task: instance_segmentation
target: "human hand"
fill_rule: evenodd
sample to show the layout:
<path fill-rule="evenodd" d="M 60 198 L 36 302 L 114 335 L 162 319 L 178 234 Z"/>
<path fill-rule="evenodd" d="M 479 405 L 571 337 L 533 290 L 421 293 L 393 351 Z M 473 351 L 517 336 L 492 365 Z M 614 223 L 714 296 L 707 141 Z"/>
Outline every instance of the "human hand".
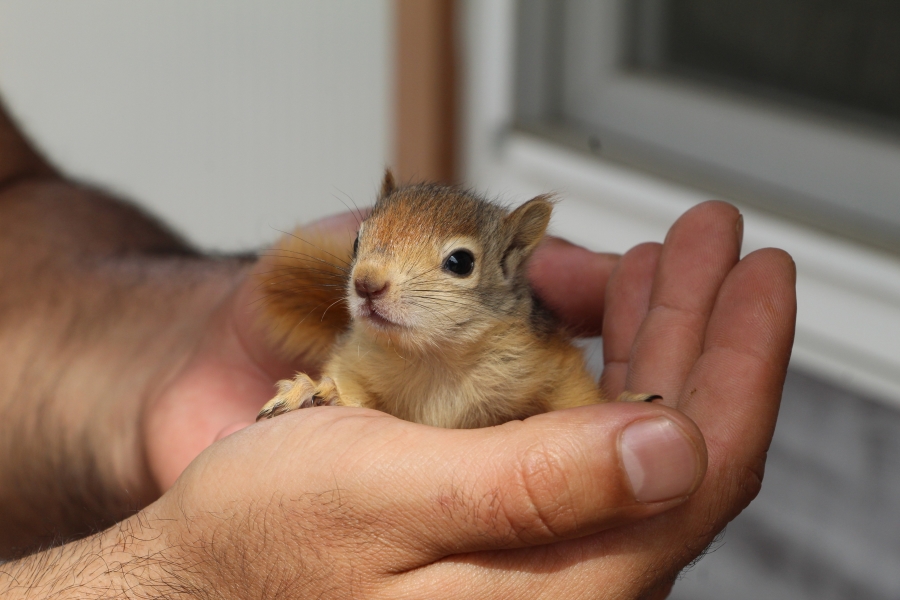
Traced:
<path fill-rule="evenodd" d="M 502 454 L 482 456 L 488 465 L 472 463 L 471 449 L 490 442 L 465 437 L 500 435 L 501 444 L 491 448 L 514 448 L 512 464 L 522 466 L 520 451 L 530 446 L 513 441 L 520 431 L 526 440 L 549 426 L 553 436 L 537 434 L 537 439 L 559 439 L 582 452 L 562 452 L 569 481 L 590 483 L 592 473 L 612 473 L 587 495 L 569 490 L 563 494 L 570 502 L 563 514 L 577 515 L 577 525 L 554 528 L 555 535 L 516 538 L 516 544 L 544 543 L 567 537 L 571 540 L 515 550 L 498 543 L 494 552 L 460 555 L 475 548 L 464 544 L 444 550 L 447 557 L 429 564 L 452 574 L 444 585 L 457 581 L 509 584 L 511 590 L 566 590 L 565 597 L 632 597 L 651 592 L 665 594 L 678 571 L 701 552 L 715 536 L 757 493 L 773 428 L 792 339 L 795 306 L 793 264 L 783 252 L 772 250 L 757 251 L 739 262 L 740 218 L 736 210 L 722 203 L 708 203 L 692 209 L 674 225 L 664 245 L 646 244 L 627 253 L 610 279 L 604 318 L 606 371 L 602 383 L 611 397 L 622 389 L 652 389 L 664 395 L 664 402 L 699 424 L 709 450 L 708 474 L 698 491 L 683 505 L 651 518 L 589 535 L 593 531 L 665 510 L 680 500 L 637 505 L 622 474 L 618 450 L 609 446 L 628 424 L 666 414 L 699 450 L 703 447 L 689 423 L 663 406 L 610 404 L 535 417 L 523 423 L 475 432 L 430 431 L 424 439 L 416 436 L 421 427 L 367 413 L 366 432 L 384 429 L 391 440 L 397 435 L 409 442 L 401 456 L 375 464 L 347 452 L 337 442 L 345 426 L 359 436 L 358 426 L 346 424 L 361 415 L 343 408 L 303 411 L 293 420 L 315 422 L 317 429 L 297 431 L 294 460 L 289 453 L 277 460 L 294 467 L 292 482 L 314 482 L 323 456 L 332 473 L 358 481 L 359 475 L 336 470 L 332 455 L 338 451 L 344 462 L 388 475 L 398 469 L 407 474 L 412 468 L 404 458 L 414 446 L 430 457 L 437 437 L 451 454 L 456 435 L 466 449 L 463 471 L 444 471 L 452 480 L 465 483 L 460 490 L 483 501 L 468 479 L 493 465 L 503 473 Z M 366 478 L 382 516 L 368 518 L 390 525 L 428 522 L 434 502 L 409 503 L 400 498 L 392 507 L 378 491 L 408 488 Z M 389 563 L 358 562 L 358 554 L 350 548 L 351 554 L 328 562 L 329 572 L 352 565 L 378 570 Z M 479 520 L 478 505 L 462 508 L 467 517 L 449 529 L 474 521 L 491 530 L 493 519 Z M 361 528 L 354 516 L 355 534 L 383 539 L 378 527 Z M 260 434 L 262 424 L 228 441 L 228 447 Z M 246 447 L 254 463 L 269 465 L 276 463 Z M 441 481 L 425 479 L 425 487 L 440 498 Z M 331 522 L 321 526 L 322 536 L 341 535 Z M 556 573 L 565 572 L 564 583 L 546 573 L 548 560 Z M 509 484 L 496 489 L 517 490 L 515 474 Z M 483 540 L 486 531 L 477 527 L 469 532 Z M 419 553 L 418 560 L 434 560 L 434 554 Z M 306 514 L 296 517 L 310 532 Z M 343 487 L 340 479 L 321 492 Z M 648 445 L 649 456 L 663 456 Z M 397 433 L 394 428 L 411 428 L 410 433 Z M 198 509 L 206 502 L 194 495 Z M 590 436 L 602 447 L 591 446 Z M 563 295 L 549 303 L 566 301 Z M 326 410 L 335 416 L 319 416 Z"/>
<path fill-rule="evenodd" d="M 166 576 L 145 575 L 159 589 L 168 576 L 191 596 L 227 589 L 231 597 L 403 598 L 534 597 L 544 594 L 579 597 L 564 591 L 590 574 L 573 560 L 566 545 L 545 545 L 659 513 L 679 503 L 700 482 L 704 461 L 702 441 L 695 427 L 677 412 L 655 405 L 614 404 L 549 414 L 484 430 L 443 430 L 405 422 L 375 411 L 347 408 L 308 409 L 260 423 L 216 443 L 193 462 L 169 491 L 107 543 L 139 555 L 127 561 L 137 564 L 150 555 Z M 621 434 L 631 423 L 640 425 L 662 415 L 672 424 L 656 449 L 684 459 L 676 465 L 683 476 L 656 501 L 637 501 L 621 464 Z M 605 578 L 611 582 L 626 574 L 609 572 Z"/>

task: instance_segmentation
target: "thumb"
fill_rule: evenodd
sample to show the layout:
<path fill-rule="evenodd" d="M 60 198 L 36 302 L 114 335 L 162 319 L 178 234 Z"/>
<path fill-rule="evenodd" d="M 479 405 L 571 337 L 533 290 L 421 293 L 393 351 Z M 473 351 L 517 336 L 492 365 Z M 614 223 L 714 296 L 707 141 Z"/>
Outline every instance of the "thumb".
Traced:
<path fill-rule="evenodd" d="M 682 503 L 698 488 L 706 469 L 706 447 L 698 428 L 684 415 L 660 405 L 612 403 L 534 416 L 527 420 L 479 430 L 425 430 L 434 452 L 417 462 L 416 472 L 405 472 L 400 504 L 393 507 L 407 517 L 397 533 L 417 540 L 417 551 L 429 553 L 431 559 L 464 552 L 532 546 L 579 537 L 662 512 Z"/>

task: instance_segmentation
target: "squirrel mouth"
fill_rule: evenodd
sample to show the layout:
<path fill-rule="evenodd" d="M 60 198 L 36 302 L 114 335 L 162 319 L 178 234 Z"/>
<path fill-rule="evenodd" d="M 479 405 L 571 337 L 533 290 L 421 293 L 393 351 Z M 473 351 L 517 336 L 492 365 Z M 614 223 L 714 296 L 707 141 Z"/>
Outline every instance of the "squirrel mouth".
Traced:
<path fill-rule="evenodd" d="M 393 321 L 385 317 L 371 304 L 367 302 L 363 304 L 359 307 L 359 316 L 379 328 L 386 329 L 394 329 L 402 327 Z"/>

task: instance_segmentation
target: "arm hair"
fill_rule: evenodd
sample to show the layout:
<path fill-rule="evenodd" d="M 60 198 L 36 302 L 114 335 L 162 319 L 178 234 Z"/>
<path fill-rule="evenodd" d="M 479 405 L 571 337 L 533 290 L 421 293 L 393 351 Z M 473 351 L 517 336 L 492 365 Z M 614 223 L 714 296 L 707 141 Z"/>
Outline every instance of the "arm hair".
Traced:
<path fill-rule="evenodd" d="M 193 572 L 197 566 L 186 562 L 174 547 L 164 546 L 159 551 L 154 543 L 164 534 L 139 514 L 105 531 L 62 546 L 52 547 L 12 562 L 0 564 L 0 597 L 9 600 L 37 598 L 49 600 L 118 598 L 147 600 L 168 599 L 209 599 L 209 585 L 203 585 Z"/>

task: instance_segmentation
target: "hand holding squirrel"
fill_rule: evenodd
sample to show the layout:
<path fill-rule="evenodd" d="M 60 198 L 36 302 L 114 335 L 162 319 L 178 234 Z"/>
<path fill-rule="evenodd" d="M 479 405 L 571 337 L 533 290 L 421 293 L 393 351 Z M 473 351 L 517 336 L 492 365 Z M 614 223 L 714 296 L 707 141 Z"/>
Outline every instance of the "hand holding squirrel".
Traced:
<path fill-rule="evenodd" d="M 566 316 L 571 327 L 593 315 L 593 334 L 603 319 L 605 369 L 602 384 L 610 397 L 626 389 L 653 389 L 666 398 L 651 404 L 608 403 L 537 416 L 495 428 L 472 430 L 433 430 L 368 411 L 347 408 L 290 414 L 262 423 L 211 448 L 162 505 L 184 511 L 183 493 L 268 499 L 270 493 L 313 502 L 313 512 L 288 514 L 285 525 L 336 542 L 328 549 L 282 542 L 289 529 L 271 529 L 271 515 L 259 516 L 260 526 L 280 534 L 258 539 L 253 551 L 263 558 L 233 574 L 243 586 L 296 582 L 299 596 L 346 597 L 349 585 L 358 592 L 361 574 L 380 569 L 386 585 L 411 585 L 421 597 L 460 597 L 476 589 L 488 596 L 598 598 L 663 597 L 674 577 L 757 494 L 791 346 L 794 314 L 793 265 L 783 252 L 762 249 L 739 260 L 740 216 L 732 206 L 709 202 L 690 210 L 674 224 L 664 244 L 645 244 L 632 249 L 618 261 L 554 241 L 539 250 L 530 277 L 543 300 Z M 264 338 L 253 331 L 259 279 L 249 278 L 222 310 L 224 324 L 170 388 L 159 407 L 172 413 L 164 423 L 191 428 L 154 431 L 150 460 L 181 448 L 182 464 L 168 463 L 176 476 L 193 457 L 184 443 L 206 426 L 210 437 L 232 420 L 251 420 L 276 378 L 297 367 L 315 371 L 318 365 L 309 359 L 276 367 Z M 568 452 L 552 454 L 566 467 L 582 474 L 567 481 L 600 486 L 590 493 L 530 498 L 535 504 L 503 504 L 510 517 L 534 516 L 527 506 L 557 514 L 559 498 L 571 509 L 598 511 L 611 529 L 595 534 L 598 521 L 581 517 L 569 540 L 541 546 L 537 538 L 518 541 L 532 547 L 504 551 L 493 521 L 480 518 L 478 510 L 492 508 L 478 483 L 503 464 L 513 476 L 496 489 L 522 492 L 517 468 L 537 478 L 553 473 L 517 451 L 547 450 L 546 441 L 573 443 Z M 596 453 L 594 444 L 603 442 L 615 454 L 634 424 L 645 430 L 664 421 L 679 423 L 700 448 L 705 440 L 710 462 L 701 486 L 687 498 L 649 505 L 646 488 L 635 501 L 618 457 Z M 387 535 L 399 535 L 393 548 L 430 551 L 434 546 L 422 543 L 422 531 L 451 540 L 442 559 L 422 555 L 418 568 L 388 552 L 362 556 L 358 548 L 377 549 Z M 579 288 L 560 294 L 566 276 L 557 266 L 574 264 Z M 472 541 L 489 539 L 495 550 L 461 555 Z M 240 519 L 213 519 L 218 528 L 247 528 L 247 513 Z M 297 547 L 307 562 L 300 573 L 328 574 L 318 579 L 297 579 Z M 436 522 L 433 515 L 446 501 L 459 519 Z M 233 500 L 193 498 L 191 506 L 232 506 Z M 648 455 L 669 461 L 671 453 L 645 439 Z M 338 519 L 329 502 L 353 507 L 353 518 Z M 271 256 L 255 268 L 259 274 L 274 270 Z M 327 226 L 334 236 L 345 228 L 346 220 Z M 345 544 L 348 532 L 360 538 L 362 546 Z M 264 505 L 293 510 L 293 505 L 276 502 Z M 291 569 L 273 573 L 272 564 Z M 380 493 L 402 487 L 407 493 Z M 653 476 L 645 484 L 660 486 Z M 396 475 L 397 480 L 371 479 Z"/>

